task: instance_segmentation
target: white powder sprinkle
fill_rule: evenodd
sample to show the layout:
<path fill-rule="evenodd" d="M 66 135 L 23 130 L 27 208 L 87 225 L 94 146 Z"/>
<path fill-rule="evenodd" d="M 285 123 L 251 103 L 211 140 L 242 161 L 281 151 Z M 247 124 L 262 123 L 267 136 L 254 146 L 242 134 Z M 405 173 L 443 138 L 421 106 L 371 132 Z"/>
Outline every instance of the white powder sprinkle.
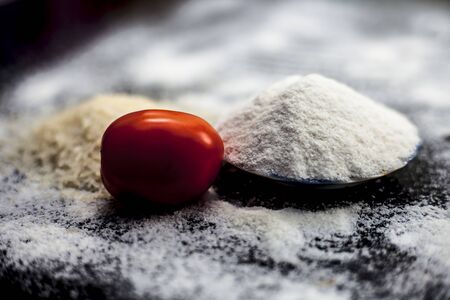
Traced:
<path fill-rule="evenodd" d="M 233 205 L 223 202 L 218 210 L 220 213 L 219 218 L 223 218 L 222 222 L 226 224 L 230 224 L 239 231 L 239 235 L 243 235 L 248 239 L 261 238 L 257 243 L 260 244 L 261 249 L 266 249 L 271 256 L 281 261 L 289 261 L 293 262 L 297 261 L 297 255 L 304 244 L 318 234 L 325 237 L 330 237 L 334 234 L 352 235 L 356 221 L 358 206 L 339 209 L 334 209 L 324 212 L 306 212 L 288 208 L 276 211 L 269 210 L 261 207 L 236 209 Z"/>
<path fill-rule="evenodd" d="M 131 219 L 119 217 L 113 203 L 109 200 L 95 199 L 88 192 L 75 192 L 71 195 L 77 199 L 60 199 L 61 194 L 55 190 L 48 190 L 44 200 L 39 184 L 26 181 L 12 193 L 13 198 L 0 201 L 0 211 L 5 215 L 0 221 L 0 251 L 5 250 L 8 265 L 14 266 L 15 270 L 43 270 L 52 272 L 54 279 L 83 281 L 92 279 L 90 270 L 103 275 L 101 283 L 112 284 L 116 278 L 127 281 L 133 288 L 128 292 L 137 296 L 156 297 L 166 299 L 178 297 L 192 299 L 223 299 L 223 294 L 228 299 L 255 299 L 262 296 L 286 299 L 348 299 L 349 295 L 345 292 L 336 292 L 336 283 L 344 279 L 335 274 L 314 271 L 314 266 L 304 264 L 301 271 L 308 275 L 299 282 L 298 275 L 282 276 L 278 271 L 238 262 L 249 255 L 248 251 L 258 251 L 249 257 L 259 260 L 273 259 L 272 265 L 291 263 L 302 264 L 298 256 L 344 259 L 340 254 L 318 249 L 311 255 L 308 243 L 317 238 L 332 239 L 337 234 L 343 236 L 352 235 L 359 211 L 357 204 L 348 208 L 332 209 L 316 213 L 292 209 L 285 209 L 277 211 L 259 207 L 251 208 L 240 208 L 217 199 L 217 195 L 209 194 L 210 199 L 168 215 L 150 215 L 144 218 Z"/>
<path fill-rule="evenodd" d="M 400 114 L 358 93 L 345 85 L 318 75 L 309 75 L 305 77 L 293 76 L 276 83 L 244 106 L 239 108 L 219 124 L 218 128 L 225 145 L 225 160 L 245 170 L 266 176 L 275 176 L 289 179 L 337 181 L 344 182 L 380 176 L 403 166 L 408 159 L 413 155 L 420 140 L 415 126 Z"/>
<path fill-rule="evenodd" d="M 419 256 L 422 263 L 431 263 L 438 266 L 442 264 L 450 269 L 450 213 L 447 209 L 431 206 L 413 206 L 406 208 L 406 215 L 398 216 L 392 221 L 394 224 L 388 234 L 389 238 L 397 245 L 402 248 L 412 252 Z"/>

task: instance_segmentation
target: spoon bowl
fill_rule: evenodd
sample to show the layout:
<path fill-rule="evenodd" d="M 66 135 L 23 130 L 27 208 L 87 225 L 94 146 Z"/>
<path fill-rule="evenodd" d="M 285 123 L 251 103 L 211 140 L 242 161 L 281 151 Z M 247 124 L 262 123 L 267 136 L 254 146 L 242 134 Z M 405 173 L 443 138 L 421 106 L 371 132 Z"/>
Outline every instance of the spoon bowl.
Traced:
<path fill-rule="evenodd" d="M 244 168 L 236 166 L 231 163 L 230 164 L 239 169 L 251 174 L 275 181 L 281 184 L 291 186 L 302 188 L 333 189 L 338 189 L 352 187 L 392 174 L 404 168 L 416 157 L 421 146 L 421 144 L 418 144 L 415 149 L 415 150 L 404 162 L 401 166 L 395 169 L 389 171 L 385 173 L 377 175 L 367 178 L 360 178 L 349 181 L 341 182 L 326 179 L 306 178 L 291 178 L 279 175 L 280 174 L 272 174 L 268 175 L 259 173 L 254 171 L 246 170 Z"/>

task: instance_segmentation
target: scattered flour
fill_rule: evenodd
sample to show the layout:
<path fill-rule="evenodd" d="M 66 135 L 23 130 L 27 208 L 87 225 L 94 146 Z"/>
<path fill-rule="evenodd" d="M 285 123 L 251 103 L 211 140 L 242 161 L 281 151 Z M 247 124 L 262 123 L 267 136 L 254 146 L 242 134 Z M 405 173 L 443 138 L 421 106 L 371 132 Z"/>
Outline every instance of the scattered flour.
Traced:
<path fill-rule="evenodd" d="M 306 242 L 312 239 L 318 234 L 324 237 L 330 237 L 335 234 L 351 235 L 354 230 L 358 210 L 358 206 L 354 206 L 346 208 L 332 209 L 325 212 L 306 212 L 288 208 L 275 211 L 259 207 L 253 208 L 245 208 L 237 209 L 233 205 L 223 202 L 219 212 L 225 216 L 222 222 L 226 224 L 230 224 L 238 230 L 238 236 L 244 236 L 248 239 L 259 238 L 260 247 L 267 250 L 270 256 L 280 261 L 288 261 L 293 262 L 297 261 L 297 255 Z"/>
<path fill-rule="evenodd" d="M 266 176 L 274 176 L 293 180 L 297 179 L 345 182 L 380 176 L 403 166 L 416 150 L 420 141 L 416 127 L 400 114 L 358 93 L 345 85 L 319 75 L 310 75 L 303 77 L 293 76 L 276 83 L 244 106 L 239 107 L 217 126 L 225 144 L 225 160 L 245 170 Z"/>
<path fill-rule="evenodd" d="M 120 217 L 113 203 L 105 199 L 97 199 L 86 193 L 73 194 L 77 199 L 61 199 L 58 190 L 48 190 L 42 199 L 41 185 L 26 180 L 20 185 L 14 184 L 15 189 L 10 198 L 2 198 L 0 210 L 4 216 L 0 220 L 0 251 L 5 251 L 5 264 L 19 271 L 39 270 L 51 273 L 54 279 L 83 281 L 120 286 L 125 279 L 132 288 L 126 288 L 128 297 L 203 299 L 223 299 L 223 294 L 228 299 L 257 299 L 264 297 L 283 299 L 349 299 L 347 292 L 336 292 L 336 283 L 344 281 L 341 275 L 324 271 L 316 271 L 313 266 L 303 263 L 297 255 L 309 256 L 307 243 L 316 238 L 332 239 L 336 234 L 351 235 L 354 229 L 359 210 L 358 206 L 327 210 L 316 213 L 292 209 L 274 211 L 264 208 L 240 208 L 218 199 L 216 195 L 210 194 L 212 198 L 168 215 L 151 215 L 137 219 Z M 299 271 L 288 276 L 282 276 L 276 266 L 287 263 L 303 266 Z M 325 259 L 342 258 L 338 253 L 317 249 L 313 256 Z M 273 266 L 267 269 L 251 263 L 242 263 L 246 258 L 264 261 L 273 258 Z M 39 288 L 45 292 L 51 292 L 51 288 L 44 284 Z M 92 274 L 102 274 L 99 278 Z"/>
<path fill-rule="evenodd" d="M 406 214 L 402 216 L 398 216 L 392 221 L 395 225 L 391 229 L 388 235 L 393 242 L 400 247 L 416 254 L 419 258 L 425 264 L 430 262 L 438 268 L 443 268 L 439 265 L 443 264 L 450 269 L 450 210 L 432 206 L 413 206 L 406 209 Z"/>

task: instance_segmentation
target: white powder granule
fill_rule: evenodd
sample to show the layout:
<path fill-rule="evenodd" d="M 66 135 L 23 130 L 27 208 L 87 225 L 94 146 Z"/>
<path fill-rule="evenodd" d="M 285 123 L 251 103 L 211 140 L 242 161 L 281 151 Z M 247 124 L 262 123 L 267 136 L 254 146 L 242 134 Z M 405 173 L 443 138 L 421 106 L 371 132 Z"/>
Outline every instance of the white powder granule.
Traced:
<path fill-rule="evenodd" d="M 79 201 L 85 195 L 81 193 L 72 199 L 61 200 L 58 190 L 48 190 L 44 195 L 41 184 L 25 182 L 16 185 L 17 191 L 6 193 L 1 190 L 0 210 L 4 216 L 0 220 L 0 252 L 6 249 L 7 264 L 20 271 L 37 270 L 50 273 L 55 280 L 75 280 L 76 284 L 95 280 L 97 284 L 117 285 L 129 298 L 190 299 L 349 299 L 348 291 L 339 291 L 335 286 L 346 278 L 344 274 L 315 269 L 315 265 L 304 264 L 297 255 L 317 257 L 321 259 L 344 259 L 332 249 L 311 251 L 310 241 L 318 238 L 336 241 L 338 234 L 347 237 L 353 234 L 360 208 L 356 206 L 325 210 L 317 213 L 291 209 L 275 211 L 261 207 L 241 208 L 217 199 L 217 195 L 209 194 L 212 198 L 168 215 L 150 215 L 140 219 L 119 217 L 111 201 L 100 199 L 96 201 Z M 254 248 L 256 252 L 255 259 L 273 258 L 275 266 L 271 268 L 262 268 L 255 263 L 239 263 L 240 258 L 245 259 Z M 293 263 L 302 270 L 283 277 L 275 264 Z M 40 198 L 31 198 L 38 193 Z M 11 194 L 12 198 L 4 197 Z"/>
<path fill-rule="evenodd" d="M 436 268 L 443 269 L 450 268 L 450 238 L 448 233 L 450 232 L 450 210 L 432 206 L 413 206 L 406 207 L 404 215 L 397 216 L 391 220 L 392 224 L 387 235 L 394 244 L 413 253 L 418 256 L 419 260 L 428 264 L 437 265 Z"/>
<path fill-rule="evenodd" d="M 293 179 L 345 182 L 380 176 L 403 166 L 415 152 L 420 140 L 416 127 L 399 113 L 362 95 L 345 85 L 319 75 L 314 74 L 303 77 L 292 76 L 276 83 L 223 120 L 218 127 L 225 144 L 225 159 L 232 164 L 245 170 L 265 176 Z"/>

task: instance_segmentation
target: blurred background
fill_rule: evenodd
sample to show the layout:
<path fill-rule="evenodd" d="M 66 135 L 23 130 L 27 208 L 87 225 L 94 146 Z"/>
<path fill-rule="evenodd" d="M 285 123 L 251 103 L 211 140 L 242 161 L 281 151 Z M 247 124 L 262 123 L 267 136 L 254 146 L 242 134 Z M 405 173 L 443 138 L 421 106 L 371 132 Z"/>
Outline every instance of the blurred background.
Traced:
<path fill-rule="evenodd" d="M 145 13 L 154 18 L 163 14 L 165 9 L 174 5 L 175 1 L 142 1 L 132 0 L 128 1 L 120 0 L 98 0 L 90 1 L 84 0 L 74 1 L 40 0 L 33 1 L 27 0 L 0 0 L 0 60 L 2 68 L 3 81 L 11 79 L 7 71 L 18 72 L 31 67 L 39 65 L 39 61 L 48 60 L 74 50 L 94 37 L 107 27 L 113 20 L 125 15 L 133 15 L 132 9 L 145 7 Z"/>
<path fill-rule="evenodd" d="M 85 97 L 102 92 L 129 92 L 147 95 L 152 98 L 195 103 L 208 109 L 221 109 L 221 103 L 228 104 L 251 96 L 273 81 L 292 74 L 320 73 L 344 82 L 378 100 L 407 112 L 413 104 L 419 107 L 437 106 L 446 108 L 450 105 L 448 80 L 450 76 L 450 3 L 437 1 L 240 1 L 236 0 L 146 1 L 101 0 L 61 1 L 52 0 L 18 1 L 4 1 L 0 2 L 0 67 L 1 112 L 24 111 L 34 112 L 77 102 Z"/>

